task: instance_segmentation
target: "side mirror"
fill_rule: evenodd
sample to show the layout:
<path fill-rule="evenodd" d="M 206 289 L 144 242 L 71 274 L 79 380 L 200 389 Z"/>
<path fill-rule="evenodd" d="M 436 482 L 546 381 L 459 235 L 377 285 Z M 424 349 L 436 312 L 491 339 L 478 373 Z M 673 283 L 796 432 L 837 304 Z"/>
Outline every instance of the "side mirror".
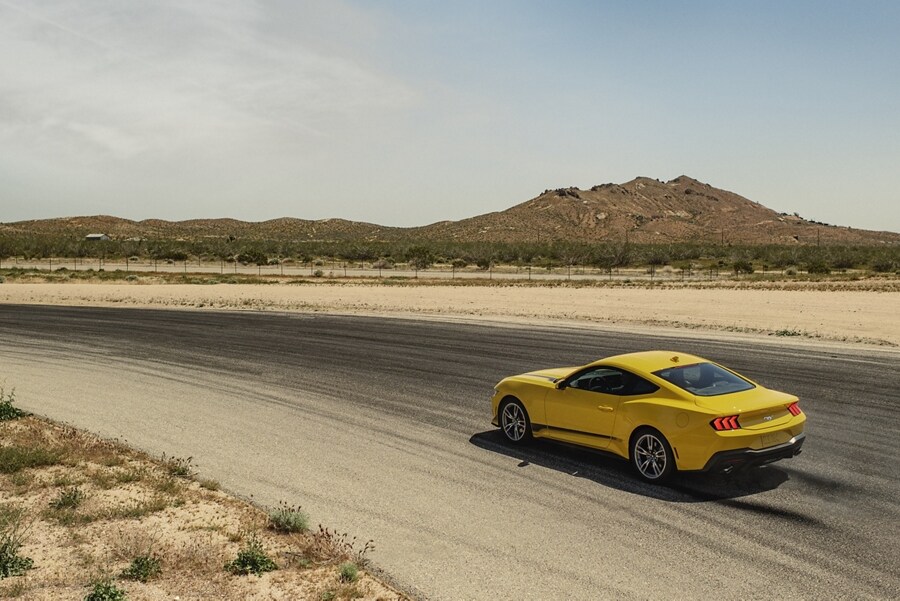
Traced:
<path fill-rule="evenodd" d="M 560 379 L 555 382 L 555 388 L 559 390 L 566 388 L 566 383 L 564 379 Z"/>

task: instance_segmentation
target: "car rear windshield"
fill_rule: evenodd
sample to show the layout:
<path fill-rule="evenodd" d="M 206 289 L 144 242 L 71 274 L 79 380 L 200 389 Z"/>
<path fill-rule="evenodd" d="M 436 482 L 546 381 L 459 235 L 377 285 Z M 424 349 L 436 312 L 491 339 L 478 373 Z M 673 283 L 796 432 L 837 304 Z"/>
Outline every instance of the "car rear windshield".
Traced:
<path fill-rule="evenodd" d="M 657 376 L 693 394 L 700 396 L 714 396 L 744 391 L 754 388 L 753 384 L 731 372 L 711 363 L 700 363 L 690 365 L 667 368 L 652 373 Z"/>

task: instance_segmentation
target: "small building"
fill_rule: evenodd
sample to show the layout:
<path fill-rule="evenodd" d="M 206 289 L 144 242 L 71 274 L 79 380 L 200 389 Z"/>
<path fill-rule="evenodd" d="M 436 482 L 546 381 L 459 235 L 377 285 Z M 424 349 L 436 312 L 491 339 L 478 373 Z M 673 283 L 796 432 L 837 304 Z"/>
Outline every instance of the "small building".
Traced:
<path fill-rule="evenodd" d="M 85 239 L 89 241 L 104 241 L 110 239 L 108 235 L 100 233 L 90 234 L 86 235 Z"/>

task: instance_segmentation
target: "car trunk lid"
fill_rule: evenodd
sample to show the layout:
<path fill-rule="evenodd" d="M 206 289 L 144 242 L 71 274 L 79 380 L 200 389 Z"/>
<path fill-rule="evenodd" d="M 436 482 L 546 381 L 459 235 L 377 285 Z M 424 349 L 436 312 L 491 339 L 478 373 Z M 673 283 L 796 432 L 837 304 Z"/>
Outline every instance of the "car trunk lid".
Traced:
<path fill-rule="evenodd" d="M 787 407 L 798 400 L 797 396 L 771 390 L 758 386 L 753 389 L 740 392 L 707 397 L 695 396 L 695 403 L 700 407 L 715 411 L 723 415 L 737 415 L 741 427 L 748 430 L 765 429 L 782 425 L 787 422 L 793 417 Z"/>

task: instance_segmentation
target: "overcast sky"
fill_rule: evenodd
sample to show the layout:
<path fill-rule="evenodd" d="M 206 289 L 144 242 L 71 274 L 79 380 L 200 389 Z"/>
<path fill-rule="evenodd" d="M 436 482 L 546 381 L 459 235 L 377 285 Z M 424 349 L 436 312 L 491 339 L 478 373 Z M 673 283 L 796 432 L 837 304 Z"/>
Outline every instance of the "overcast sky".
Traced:
<path fill-rule="evenodd" d="M 285 216 L 313 219 L 337 217 L 405 227 L 506 209 L 551 188 L 627 181 L 641 175 L 666 180 L 685 174 L 783 211 L 834 224 L 900 232 L 900 2 L 830 2 L 510 1 L 198 0 L 0 0 L 0 221 L 106 213 L 131 219 L 232 217 L 255 221 Z"/>

